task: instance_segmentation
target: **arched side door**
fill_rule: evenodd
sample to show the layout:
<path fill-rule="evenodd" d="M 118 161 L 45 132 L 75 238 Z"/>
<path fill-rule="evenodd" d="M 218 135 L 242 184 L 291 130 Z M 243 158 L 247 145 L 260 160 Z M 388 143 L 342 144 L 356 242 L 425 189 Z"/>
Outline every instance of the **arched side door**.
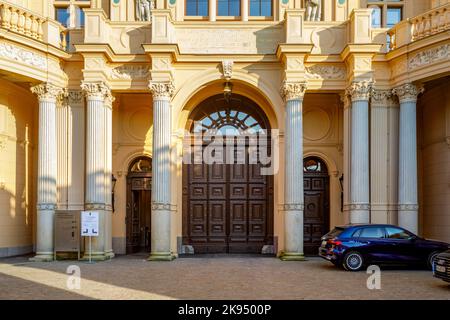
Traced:
<path fill-rule="evenodd" d="M 151 206 L 152 160 L 148 157 L 141 156 L 135 159 L 129 167 L 127 178 L 127 196 L 126 219 L 126 253 L 129 254 L 143 251 L 150 252 L 151 237 Z"/>

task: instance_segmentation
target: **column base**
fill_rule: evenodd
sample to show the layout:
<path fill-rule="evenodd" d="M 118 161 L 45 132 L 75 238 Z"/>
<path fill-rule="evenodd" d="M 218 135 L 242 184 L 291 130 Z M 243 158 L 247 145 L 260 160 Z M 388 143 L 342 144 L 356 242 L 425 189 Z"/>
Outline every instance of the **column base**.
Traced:
<path fill-rule="evenodd" d="M 112 251 L 108 252 L 93 252 L 91 258 L 88 252 L 83 255 L 83 257 L 81 257 L 80 261 L 90 261 L 88 260 L 97 261 L 102 261 L 111 260 L 116 255 Z"/>
<path fill-rule="evenodd" d="M 36 253 L 36 255 L 28 260 L 31 262 L 50 262 L 54 261 L 54 255 L 51 253 Z"/>
<path fill-rule="evenodd" d="M 149 257 L 148 256 L 147 261 L 171 261 L 175 259 L 176 257 L 171 253 L 157 252 L 155 253 L 151 253 Z"/>
<path fill-rule="evenodd" d="M 303 253 L 295 253 L 283 252 L 279 258 L 283 261 L 306 261 L 306 260 Z"/>

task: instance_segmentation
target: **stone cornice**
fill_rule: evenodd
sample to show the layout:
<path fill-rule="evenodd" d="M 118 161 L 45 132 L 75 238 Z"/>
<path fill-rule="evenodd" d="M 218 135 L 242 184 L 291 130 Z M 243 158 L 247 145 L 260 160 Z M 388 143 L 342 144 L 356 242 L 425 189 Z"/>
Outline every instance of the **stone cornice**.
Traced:
<path fill-rule="evenodd" d="M 55 101 L 63 94 L 64 90 L 61 88 L 56 86 L 49 83 L 41 83 L 41 84 L 34 86 L 30 88 L 31 92 L 37 95 L 39 100 L 42 101 Z"/>
<path fill-rule="evenodd" d="M 294 100 L 303 99 L 305 93 L 307 88 L 307 83 L 298 81 L 298 82 L 289 81 L 285 80 L 282 84 L 281 86 L 280 93 L 283 98 L 286 102 L 290 100 Z"/>
<path fill-rule="evenodd" d="M 150 80 L 148 87 L 152 95 L 154 100 L 160 100 L 165 99 L 163 100 L 171 99 L 175 91 L 175 87 L 172 81 L 163 82 L 151 81 Z"/>
<path fill-rule="evenodd" d="M 84 82 L 81 84 L 81 88 L 85 96 L 89 99 L 96 99 L 103 100 L 112 97 L 110 88 L 103 82 Z"/>
<path fill-rule="evenodd" d="M 400 103 L 409 102 L 416 102 L 417 100 L 418 95 L 424 92 L 424 87 L 422 86 L 417 86 L 411 83 L 407 83 L 403 85 L 396 88 L 392 91 L 394 95 L 398 96 Z"/>
<path fill-rule="evenodd" d="M 368 101 L 370 98 L 372 94 L 373 90 L 373 81 L 368 80 L 366 81 L 353 82 L 346 90 L 346 94 L 350 96 L 352 101 Z"/>

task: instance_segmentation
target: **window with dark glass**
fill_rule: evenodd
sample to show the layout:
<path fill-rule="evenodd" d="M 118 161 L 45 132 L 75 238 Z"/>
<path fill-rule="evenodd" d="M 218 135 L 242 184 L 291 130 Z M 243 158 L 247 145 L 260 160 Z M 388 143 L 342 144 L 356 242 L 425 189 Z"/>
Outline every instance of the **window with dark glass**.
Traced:
<path fill-rule="evenodd" d="M 385 233 L 383 228 L 374 227 L 371 227 L 367 228 L 363 228 L 359 237 L 362 238 L 367 238 L 380 239 L 385 237 Z"/>
<path fill-rule="evenodd" d="M 56 16 L 56 20 L 61 23 L 64 27 L 68 27 L 68 26 L 70 22 L 70 14 L 68 6 L 63 8 L 56 8 L 55 12 Z"/>
<path fill-rule="evenodd" d="M 411 238 L 412 236 L 412 235 L 402 229 L 393 227 L 386 227 L 387 237 L 391 239 L 406 240 Z"/>
<path fill-rule="evenodd" d="M 220 16 L 239 16 L 241 15 L 240 11 L 241 5 L 240 0 L 217 0 L 217 15 Z"/>
<path fill-rule="evenodd" d="M 250 0 L 250 16 L 272 16 L 272 0 Z"/>
<path fill-rule="evenodd" d="M 186 10 L 185 15 L 188 16 L 208 16 L 209 7 L 208 5 L 209 1 L 207 0 L 186 0 Z"/>
<path fill-rule="evenodd" d="M 372 9 L 372 27 L 377 28 L 391 28 L 398 23 L 403 19 L 402 13 L 403 9 L 404 0 L 367 0 L 368 8 Z"/>

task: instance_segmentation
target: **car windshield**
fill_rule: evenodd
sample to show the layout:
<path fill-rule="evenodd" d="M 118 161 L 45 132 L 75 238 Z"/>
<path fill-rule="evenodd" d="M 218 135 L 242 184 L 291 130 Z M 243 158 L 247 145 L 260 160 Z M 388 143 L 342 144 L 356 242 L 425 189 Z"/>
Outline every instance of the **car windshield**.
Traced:
<path fill-rule="evenodd" d="M 335 228 L 327 234 L 327 236 L 332 237 L 336 237 L 340 235 L 344 230 L 344 228 L 337 227 Z"/>

